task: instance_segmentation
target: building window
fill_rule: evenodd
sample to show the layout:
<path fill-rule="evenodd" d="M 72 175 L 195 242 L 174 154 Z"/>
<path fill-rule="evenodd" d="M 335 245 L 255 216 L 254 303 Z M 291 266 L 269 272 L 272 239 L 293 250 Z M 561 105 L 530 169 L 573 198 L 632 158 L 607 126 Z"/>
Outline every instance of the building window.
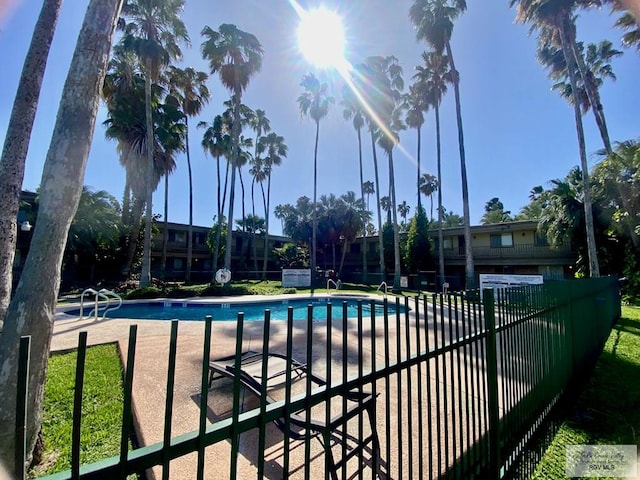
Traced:
<path fill-rule="evenodd" d="M 513 247 L 513 236 L 512 232 L 507 232 L 499 234 L 492 234 L 490 238 L 490 243 L 492 248 Z"/>
<path fill-rule="evenodd" d="M 242 251 L 243 239 L 242 237 L 238 236 L 234 239 L 236 240 L 235 244 L 236 242 L 235 248 L 236 252 L 240 252 Z"/>
<path fill-rule="evenodd" d="M 357 254 L 361 253 L 361 247 L 360 243 L 355 242 L 350 245 L 350 253 L 353 254 Z"/>
<path fill-rule="evenodd" d="M 547 236 L 541 235 L 536 232 L 534 235 L 534 242 L 535 246 L 541 246 L 545 247 L 549 245 L 548 241 L 546 237 Z"/>
<path fill-rule="evenodd" d="M 175 271 L 179 271 L 184 270 L 184 262 L 182 258 L 174 258 L 173 261 L 173 270 Z"/>
<path fill-rule="evenodd" d="M 443 249 L 448 250 L 452 250 L 453 248 L 453 241 L 452 237 L 444 237 L 443 240 Z"/>
<path fill-rule="evenodd" d="M 182 231 L 180 231 L 170 230 L 168 236 L 168 241 L 170 242 L 181 243 L 185 243 L 186 241 L 186 232 Z"/>

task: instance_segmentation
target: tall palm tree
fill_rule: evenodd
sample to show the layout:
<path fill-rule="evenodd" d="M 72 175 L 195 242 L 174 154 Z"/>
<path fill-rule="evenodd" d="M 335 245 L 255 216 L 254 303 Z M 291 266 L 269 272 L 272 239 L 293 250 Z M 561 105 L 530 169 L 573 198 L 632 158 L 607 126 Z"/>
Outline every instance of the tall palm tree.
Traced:
<path fill-rule="evenodd" d="M 28 394 L 25 407 L 28 413 L 24 440 L 29 461 L 41 426 L 44 389 L 60 281 L 60 268 L 70 225 L 74 217 L 82 190 L 83 178 L 92 140 L 99 103 L 100 86 L 106 73 L 115 23 L 122 4 L 121 0 L 90 0 L 70 65 L 43 170 L 42 182 L 40 186 L 38 220 L 32 234 L 30 250 L 20 280 L 6 312 L 0 343 L 0 419 L 0 424 L 5 426 L 0 433 L 0 463 L 9 478 L 23 478 L 24 465 L 16 460 L 16 436 L 10 425 L 14 425 L 19 415 L 17 408 L 18 345 L 21 336 L 31 336 L 31 351 L 28 380 Z M 33 300 L 37 291 L 37 301 Z"/>
<path fill-rule="evenodd" d="M 267 177 L 264 166 L 264 163 L 256 151 L 252 160 L 249 172 L 252 177 L 251 190 L 252 214 L 256 218 L 255 207 L 255 184 L 258 183 L 261 189 L 264 211 L 267 211 L 266 200 L 266 195 L 264 191 L 264 182 Z M 258 270 L 257 255 L 257 251 L 255 237 L 255 232 L 252 232 L 252 240 L 253 268 L 256 273 Z M 281 218 L 279 215 L 280 210 L 276 206 L 276 218 Z"/>
<path fill-rule="evenodd" d="M 221 157 L 229 158 L 231 155 L 231 140 L 229 132 L 227 119 L 222 115 L 217 115 L 211 123 L 203 122 L 199 122 L 198 128 L 204 128 L 205 130 L 201 144 L 206 154 L 207 152 L 216 158 L 217 186 L 217 201 L 216 230 L 214 236 L 213 261 L 212 265 L 213 273 L 211 283 L 215 282 L 215 275 L 218 265 L 218 256 L 226 194 L 228 174 L 230 162 L 227 162 L 227 174 L 225 175 L 224 190 L 222 192 L 222 186 L 220 162 Z"/>
<path fill-rule="evenodd" d="M 327 116 L 330 104 L 334 102 L 333 97 L 329 95 L 327 84 L 319 80 L 313 73 L 305 74 L 300 85 L 304 90 L 302 94 L 298 97 L 298 102 L 301 115 L 311 118 L 315 122 L 316 129 L 314 153 L 313 218 L 312 238 L 311 267 L 312 274 L 311 289 L 313 294 L 316 272 L 317 220 L 317 160 L 320 120 Z"/>
<path fill-rule="evenodd" d="M 268 250 L 269 232 L 269 218 L 271 179 L 273 167 L 281 165 L 283 158 L 286 158 L 288 147 L 284 142 L 284 138 L 271 131 L 268 135 L 261 137 L 257 151 L 263 156 L 262 159 L 267 182 L 267 191 L 265 207 L 265 231 L 264 250 L 262 278 L 266 281 L 267 263 L 269 254 Z"/>
<path fill-rule="evenodd" d="M 240 147 L 239 143 L 241 130 L 240 117 L 240 107 L 243 93 L 246 89 L 252 77 L 260 71 L 262 64 L 263 49 L 257 38 L 252 34 L 243 31 L 231 24 L 222 24 L 217 32 L 206 26 L 201 33 L 205 40 L 202 44 L 201 49 L 203 57 L 209 61 L 209 66 L 212 73 L 218 73 L 222 83 L 235 97 L 232 127 L 232 158 L 236 159 L 239 155 Z M 232 232 L 232 225 L 235 190 L 235 180 L 236 164 L 232 161 L 229 207 L 229 226 L 227 232 L 224 267 L 230 270 L 231 266 Z"/>
<path fill-rule="evenodd" d="M 444 237 L 443 233 L 444 211 L 442 204 L 442 172 L 440 116 L 440 104 L 447 91 L 447 85 L 453 81 L 453 73 L 446 55 L 434 50 L 422 53 L 423 65 L 416 67 L 416 72 L 413 78 L 419 82 L 427 97 L 429 103 L 434 109 L 436 133 L 436 147 L 438 198 L 438 243 L 439 273 L 440 285 L 444 284 L 445 280 L 444 257 Z"/>
<path fill-rule="evenodd" d="M 24 176 L 25 163 L 48 55 L 63 0 L 44 0 L 25 60 L 11 113 L 0 160 L 0 200 L 3 207 L 0 212 L 0 330 L 11 297 L 13 264 L 16 247 L 17 231 L 16 218 L 18 214 L 20 194 Z"/>
<path fill-rule="evenodd" d="M 210 100 L 210 94 L 206 84 L 208 76 L 205 72 L 197 71 L 190 67 L 183 69 L 173 66 L 170 70 L 169 92 L 170 96 L 166 101 L 171 102 L 170 98 L 174 98 L 177 102 L 177 104 L 184 114 L 185 128 L 185 148 L 187 160 L 189 188 L 189 221 L 187 247 L 187 258 L 185 276 L 185 281 L 190 282 L 192 259 L 193 235 L 193 200 L 192 171 L 189 144 L 189 131 L 188 118 L 199 114 L 204 106 Z"/>
<path fill-rule="evenodd" d="M 433 194 L 440 189 L 438 187 L 438 182 L 437 178 L 433 175 L 429 173 L 423 173 L 420 179 L 420 193 L 430 198 L 430 220 L 433 221 Z"/>
<path fill-rule="evenodd" d="M 121 44 L 125 49 L 135 52 L 143 68 L 145 80 L 146 130 L 146 145 L 154 145 L 152 110 L 152 84 L 157 81 L 161 69 L 172 61 L 181 59 L 182 55 L 179 43 L 189 44 L 189 37 L 185 26 L 180 17 L 184 4 L 184 0 L 128 0 L 122 8 L 122 18 L 119 24 L 123 32 Z M 154 165 L 153 149 L 148 148 L 146 153 L 147 157 L 146 174 L 146 212 L 142 269 L 140 280 L 140 287 L 150 286 L 151 280 L 151 233 Z"/>
<path fill-rule="evenodd" d="M 568 77 L 572 92 L 578 93 L 578 78 L 577 71 L 585 78 L 584 68 L 579 66 L 581 55 L 576 55 L 576 39 L 573 12 L 577 5 L 583 6 L 593 2 L 589 0 L 573 0 L 565 2 L 554 2 L 550 0 L 511 0 L 510 6 L 517 5 L 516 21 L 530 23 L 533 29 L 539 29 L 542 43 L 550 43 L 561 49 L 567 66 Z M 597 251 L 586 151 L 580 103 L 577 98 L 570 102 L 573 106 L 583 181 L 584 197 L 585 223 L 590 276 L 599 277 L 599 264 L 597 256 Z M 588 93 L 590 88 L 585 88 L 591 105 L 595 104 L 593 97 Z"/>
<path fill-rule="evenodd" d="M 345 85 L 343 92 L 343 97 L 342 101 L 343 109 L 343 118 L 348 121 L 351 120 L 353 126 L 357 133 L 358 145 L 359 172 L 360 176 L 361 196 L 362 203 L 364 204 L 365 189 L 363 169 L 362 150 L 362 140 L 361 131 L 364 126 L 365 120 L 365 113 L 353 90 L 349 86 Z M 366 223 L 363 226 L 363 242 L 362 246 L 363 262 L 363 283 L 368 283 L 367 246 Z"/>
<path fill-rule="evenodd" d="M 263 185 L 266 176 L 263 163 L 259 157 L 258 148 L 260 136 L 271 131 L 270 121 L 266 115 L 265 111 L 261 109 L 256 109 L 252 116 L 248 120 L 249 126 L 256 132 L 254 156 L 252 166 L 250 170 L 252 177 L 251 198 L 252 196 L 252 212 L 255 217 L 254 186 L 257 181 L 260 184 L 263 197 L 264 210 L 266 211 L 266 202 Z M 255 235 L 255 231 L 252 231 L 252 238 L 254 266 L 254 270 L 257 271 L 257 261 Z"/>
<path fill-rule="evenodd" d="M 440 55 L 445 51 L 450 68 L 453 82 L 458 132 L 458 142 L 460 158 L 463 210 L 465 249 L 465 266 L 467 282 L 475 282 L 475 275 L 470 222 L 468 186 L 464 140 L 459 87 L 459 73 L 456 69 L 450 42 L 455 21 L 466 9 L 466 0 L 413 0 L 410 10 L 409 15 L 416 28 L 417 40 L 424 40 Z"/>
<path fill-rule="evenodd" d="M 421 207 L 421 194 L 420 190 L 421 174 L 421 128 L 425 121 L 424 114 L 428 109 L 425 93 L 422 85 L 418 82 L 410 85 L 408 93 L 404 95 L 404 100 L 407 110 L 405 119 L 406 123 L 409 128 L 415 128 L 417 133 L 417 153 L 416 157 L 417 169 L 416 185 L 417 193 L 417 212 Z"/>

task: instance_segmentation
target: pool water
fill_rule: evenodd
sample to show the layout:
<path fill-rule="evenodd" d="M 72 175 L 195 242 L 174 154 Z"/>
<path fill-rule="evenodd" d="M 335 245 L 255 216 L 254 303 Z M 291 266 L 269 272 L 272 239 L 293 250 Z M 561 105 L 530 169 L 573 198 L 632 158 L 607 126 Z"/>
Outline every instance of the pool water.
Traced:
<path fill-rule="evenodd" d="M 271 310 L 271 320 L 287 320 L 288 307 L 293 307 L 293 320 L 307 320 L 307 305 L 313 305 L 313 320 L 327 320 L 327 304 L 330 300 L 332 307 L 332 319 L 342 319 L 343 301 L 347 302 L 347 317 L 353 318 L 358 316 L 358 300 L 339 298 L 328 299 L 324 298 L 306 299 L 239 303 L 208 303 L 181 301 L 162 301 L 127 304 L 123 304 L 119 309 L 107 312 L 106 318 L 117 318 L 159 320 L 182 320 L 203 321 L 207 315 L 211 315 L 214 321 L 233 321 L 237 320 L 238 313 L 243 312 L 245 321 L 264 321 L 265 309 Z M 361 301 L 362 315 L 366 318 L 371 316 L 371 300 L 365 299 Z M 376 316 L 383 314 L 383 302 L 376 302 L 374 306 Z M 395 303 L 389 302 L 388 307 L 389 315 L 396 313 Z M 79 309 L 65 312 L 69 315 L 79 316 Z M 92 307 L 85 307 L 84 315 L 88 315 Z M 99 316 L 103 315 L 100 310 Z"/>

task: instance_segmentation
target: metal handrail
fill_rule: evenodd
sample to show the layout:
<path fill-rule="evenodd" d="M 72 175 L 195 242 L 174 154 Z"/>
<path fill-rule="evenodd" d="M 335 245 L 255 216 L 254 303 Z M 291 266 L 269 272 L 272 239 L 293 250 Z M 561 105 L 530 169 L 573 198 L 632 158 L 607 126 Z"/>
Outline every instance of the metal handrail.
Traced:
<path fill-rule="evenodd" d="M 327 281 L 326 288 L 330 295 L 331 295 L 330 285 L 333 284 L 335 290 L 339 289 L 338 288 L 338 284 L 335 281 L 331 279 L 327 279 Z"/>
<path fill-rule="evenodd" d="M 384 287 L 383 293 L 385 298 L 387 295 L 387 285 L 386 281 L 384 281 L 378 286 L 377 291 L 382 291 L 380 290 Z"/>
<path fill-rule="evenodd" d="M 82 292 L 80 302 L 80 311 L 79 320 L 84 319 L 84 299 L 86 294 L 94 295 L 94 306 L 87 316 L 87 319 L 93 315 L 95 320 L 98 320 L 99 306 L 100 299 L 105 300 L 107 304 L 103 313 L 102 319 L 106 318 L 106 313 L 109 311 L 115 310 L 121 307 L 122 303 L 122 298 L 114 292 L 106 289 L 102 289 L 98 291 L 92 288 L 87 288 Z M 111 307 L 111 301 L 113 297 L 119 302 L 117 306 Z"/>

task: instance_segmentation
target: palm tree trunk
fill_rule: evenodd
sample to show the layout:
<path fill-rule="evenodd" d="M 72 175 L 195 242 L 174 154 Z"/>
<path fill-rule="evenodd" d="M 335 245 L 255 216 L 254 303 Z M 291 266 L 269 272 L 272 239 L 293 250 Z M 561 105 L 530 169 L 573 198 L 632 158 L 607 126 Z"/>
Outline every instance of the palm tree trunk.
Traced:
<path fill-rule="evenodd" d="M 252 238 L 252 245 L 253 267 L 254 270 L 257 274 L 258 268 L 257 256 L 256 233 L 256 229 L 254 224 L 251 234 Z M 251 194 L 252 210 L 252 214 L 254 219 L 256 218 L 255 211 L 255 196 L 254 192 L 255 182 L 255 177 L 251 184 Z"/>
<path fill-rule="evenodd" d="M 371 134 L 371 140 L 373 152 L 374 171 L 376 187 L 376 199 L 378 222 L 379 259 L 379 265 L 381 278 L 381 282 L 385 281 L 386 275 L 384 257 L 383 226 L 382 228 L 382 217 L 380 199 L 380 186 L 378 168 L 377 155 L 375 142 L 375 138 L 373 130 L 370 130 Z"/>
<path fill-rule="evenodd" d="M 151 62 L 148 58 L 144 63 L 145 67 L 145 105 L 146 127 L 146 144 L 147 162 L 145 176 L 146 174 L 146 194 L 145 223 L 142 268 L 139 284 L 141 288 L 147 287 L 151 285 L 151 249 L 153 188 L 154 160 L 154 134 L 151 103 L 151 86 L 152 82 L 151 73 L 152 71 Z"/>
<path fill-rule="evenodd" d="M 192 169 L 190 160 L 189 139 L 188 117 L 185 114 L 186 152 L 188 172 L 189 190 L 189 222 L 188 233 L 187 254 L 187 258 L 185 276 L 185 281 L 190 283 L 191 277 L 191 273 L 193 250 L 193 196 L 192 173 Z"/>
<path fill-rule="evenodd" d="M 0 431 L 0 462 L 10 478 L 18 477 L 18 471 L 23 472 L 24 466 L 15 464 L 16 440 L 14 426 L 17 419 L 16 404 L 16 390 L 19 340 L 21 336 L 31 336 L 31 351 L 27 405 L 26 452 L 32 452 L 42 419 L 42 403 L 64 250 L 70 225 L 76 212 L 82 190 L 84 174 L 95 127 L 100 91 L 107 68 L 111 43 L 122 0 L 92 0 L 89 4 L 70 65 L 43 171 L 38 217 L 32 237 L 30 253 L 27 258 L 20 282 L 7 310 L 0 343 L 0 425 L 4 426 Z"/>
<path fill-rule="evenodd" d="M 314 164 L 313 199 L 312 229 L 312 245 L 311 268 L 311 293 L 313 294 L 316 281 L 316 258 L 317 236 L 317 156 L 319 136 L 319 121 L 316 121 L 316 134 L 314 152 Z"/>
<path fill-rule="evenodd" d="M 401 264 L 399 241 L 399 226 L 397 220 L 397 212 L 396 197 L 394 173 L 394 167 L 392 149 L 390 149 L 388 153 L 389 169 L 389 179 L 390 187 L 391 205 L 393 226 L 394 254 L 394 289 L 400 289 Z"/>
<path fill-rule="evenodd" d="M 362 147 L 361 129 L 359 128 L 357 129 L 359 160 L 359 172 L 360 176 L 361 196 L 362 204 L 365 205 L 364 181 L 363 170 Z M 368 284 L 368 276 L 367 253 L 367 233 L 366 229 L 367 223 L 366 218 L 363 222 L 363 234 L 362 251 L 363 257 L 363 278 L 362 280 L 364 284 Z"/>
<path fill-rule="evenodd" d="M 165 176 L 164 201 L 164 208 L 163 231 L 162 248 L 161 269 L 161 273 L 163 280 L 165 279 L 166 269 L 167 248 L 168 238 L 168 202 L 169 198 L 168 193 L 169 186 L 168 177 L 168 173 L 165 173 L 164 178 Z"/>
<path fill-rule="evenodd" d="M 241 197 L 242 219 L 242 229 L 243 233 L 246 232 L 246 222 L 245 199 L 245 190 L 241 167 L 238 167 L 239 178 L 241 187 Z"/>
<path fill-rule="evenodd" d="M 475 283 L 475 274 L 472 241 L 470 225 L 469 199 L 464 140 L 459 87 L 459 75 L 455 67 L 450 42 L 446 41 L 446 48 L 454 78 L 453 82 L 456 111 L 456 116 L 458 131 L 458 139 L 460 158 L 463 210 L 464 234 L 465 244 L 465 258 L 466 282 L 469 287 L 469 282 Z"/>
<path fill-rule="evenodd" d="M 568 46 L 570 45 L 569 54 L 572 54 L 583 82 L 585 90 L 594 115 L 595 120 L 607 154 L 611 155 L 613 151 L 611 145 L 610 139 L 598 88 L 593 81 L 587 68 L 582 55 L 577 49 L 575 28 L 575 24 L 568 19 L 566 24 Z"/>
<path fill-rule="evenodd" d="M 233 219 L 235 188 L 236 171 L 239 155 L 240 120 L 239 113 L 239 108 L 241 101 L 242 92 L 237 89 L 235 93 L 237 100 L 234 106 L 234 119 L 232 127 L 233 135 L 232 148 L 231 183 L 229 191 L 229 207 L 228 226 L 225 253 L 225 260 L 224 265 L 226 269 L 231 270 L 231 254 L 233 234 Z"/>
<path fill-rule="evenodd" d="M 580 105 L 577 101 L 572 101 L 575 118 L 581 164 L 584 198 L 585 221 L 590 277 L 600 277 L 594 228 L 594 224 L 591 198 L 586 150 Z M 567 66 L 572 92 L 577 92 L 577 82 L 575 77 L 574 64 L 574 59 L 569 49 L 569 40 L 566 25 L 563 23 L 560 28 L 562 49 Z"/>
<path fill-rule="evenodd" d="M 126 276 L 128 276 L 131 270 L 134 260 L 137 247 L 143 208 L 144 208 L 144 200 L 138 197 L 134 197 L 131 216 L 131 223 L 129 227 L 129 240 L 127 246 L 128 252 L 126 262 L 121 272 Z"/>
<path fill-rule="evenodd" d="M 421 129 L 419 126 L 417 129 L 417 186 L 416 184 L 417 190 L 417 202 L 418 210 L 420 210 L 421 204 L 420 180 L 421 174 Z"/>
<path fill-rule="evenodd" d="M 269 220 L 270 200 L 270 196 L 271 174 L 267 175 L 267 191 L 265 209 L 265 236 L 264 243 L 263 266 L 262 279 L 266 280 L 267 269 L 269 253 L 268 249 L 269 241 Z"/>
<path fill-rule="evenodd" d="M 0 160 L 0 203 L 3 207 L 0 211 L 0 332 L 2 328 L 2 323 L 11 298 L 13 265 L 17 236 L 17 225 L 16 220 L 19 210 L 20 196 L 24 175 L 25 163 L 48 56 L 61 6 L 62 0 L 45 0 L 36 24 L 29 49 L 24 63 L 7 130 Z"/>
<path fill-rule="evenodd" d="M 444 251 L 443 228 L 442 193 L 441 184 L 442 186 L 441 157 L 441 144 L 440 127 L 439 104 L 434 105 L 435 112 L 436 134 L 437 162 L 438 190 L 438 246 L 439 268 L 439 275 L 440 283 L 439 287 L 440 289 L 445 282 Z"/>

